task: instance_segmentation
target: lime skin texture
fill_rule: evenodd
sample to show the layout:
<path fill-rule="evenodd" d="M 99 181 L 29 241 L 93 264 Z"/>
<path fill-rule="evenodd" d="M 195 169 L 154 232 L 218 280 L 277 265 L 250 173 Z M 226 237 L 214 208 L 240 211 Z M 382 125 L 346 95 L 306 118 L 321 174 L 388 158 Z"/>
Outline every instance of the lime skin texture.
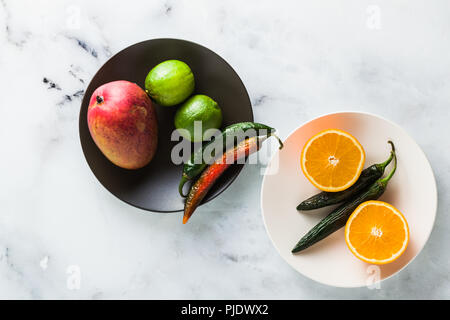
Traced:
<path fill-rule="evenodd" d="M 191 97 L 180 106 L 176 112 L 174 122 L 175 126 L 179 131 L 180 135 L 193 142 L 199 142 L 211 138 L 204 134 L 209 129 L 219 129 L 222 124 L 222 112 L 217 102 L 205 95 L 198 94 Z M 201 122 L 201 132 L 195 132 L 194 128 L 195 122 L 199 121 Z"/>
<path fill-rule="evenodd" d="M 188 98 L 193 93 L 195 86 L 194 76 L 189 66 L 184 62 L 177 60 L 167 60 L 155 66 L 148 74 L 145 80 L 145 90 L 150 97 L 157 103 L 162 106 L 173 106 L 179 104 Z"/>

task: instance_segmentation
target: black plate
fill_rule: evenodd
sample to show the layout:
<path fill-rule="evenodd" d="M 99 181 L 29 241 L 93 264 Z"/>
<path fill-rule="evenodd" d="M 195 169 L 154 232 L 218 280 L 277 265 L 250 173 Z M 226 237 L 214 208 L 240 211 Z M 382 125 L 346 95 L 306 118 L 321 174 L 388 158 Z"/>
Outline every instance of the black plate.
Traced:
<path fill-rule="evenodd" d="M 145 78 L 150 69 L 162 61 L 170 59 L 176 59 L 186 62 L 191 68 L 194 74 L 196 83 L 195 93 L 206 94 L 218 102 L 222 109 L 223 115 L 223 127 L 242 121 L 253 121 L 253 114 L 250 100 L 247 92 L 240 78 L 228 63 L 211 50 L 192 42 L 175 39 L 153 39 L 133 45 L 121 51 L 106 62 L 99 70 L 91 81 L 87 89 L 82 102 L 79 121 L 80 140 L 85 157 L 92 171 L 102 185 L 114 195 L 127 203 L 142 209 L 158 212 L 171 212 L 182 211 L 184 206 L 184 200 L 178 193 L 178 184 L 181 176 L 182 166 L 173 164 L 170 156 L 172 147 L 179 142 L 171 141 L 171 135 L 174 128 L 173 120 L 176 107 L 162 107 L 154 103 L 157 114 L 159 130 L 157 153 L 148 166 L 138 170 L 127 170 L 116 166 L 109 161 L 96 146 L 90 135 L 87 124 L 87 111 L 90 98 L 94 90 L 101 85 L 116 80 L 127 80 L 136 83 L 143 88 Z M 226 189 L 234 181 L 244 165 L 232 165 L 216 183 L 205 198 L 203 203 L 210 201 Z"/>

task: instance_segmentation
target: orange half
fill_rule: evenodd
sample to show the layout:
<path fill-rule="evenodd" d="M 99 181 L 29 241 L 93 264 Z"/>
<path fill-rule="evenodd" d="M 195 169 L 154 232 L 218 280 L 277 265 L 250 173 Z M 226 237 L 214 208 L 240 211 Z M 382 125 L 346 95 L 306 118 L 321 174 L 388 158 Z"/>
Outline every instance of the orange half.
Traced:
<path fill-rule="evenodd" d="M 356 138 L 344 131 L 336 129 L 330 129 L 321 132 L 309 139 L 302 150 L 301 159 L 301 167 L 304 174 L 311 183 L 322 191 L 333 192 L 343 191 L 353 185 L 358 179 L 363 169 L 365 158 L 365 153 L 363 148 Z"/>
<path fill-rule="evenodd" d="M 357 207 L 347 221 L 345 229 L 345 237 L 347 245 L 351 252 L 358 258 L 368 263 L 377 264 L 384 264 L 392 262 L 402 255 L 406 248 L 409 242 L 409 228 L 406 220 L 400 211 L 393 206 L 385 202 L 379 201 L 366 201 Z"/>

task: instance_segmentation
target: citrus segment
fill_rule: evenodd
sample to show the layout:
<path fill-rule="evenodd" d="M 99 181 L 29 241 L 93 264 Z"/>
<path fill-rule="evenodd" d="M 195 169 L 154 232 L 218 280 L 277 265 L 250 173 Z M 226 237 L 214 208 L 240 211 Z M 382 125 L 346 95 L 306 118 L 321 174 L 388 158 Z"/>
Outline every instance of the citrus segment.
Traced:
<path fill-rule="evenodd" d="M 312 137 L 304 146 L 301 157 L 301 166 L 304 173 L 310 182 L 322 191 L 335 192 L 345 190 L 355 183 L 359 177 L 363 168 L 365 157 L 364 150 L 359 142 L 350 134 L 344 131 L 336 129 L 330 129 L 321 132 Z"/>
<path fill-rule="evenodd" d="M 358 258 L 366 262 L 376 264 L 385 264 L 396 260 L 405 250 L 409 241 L 409 228 L 406 220 L 399 210 L 387 203 L 380 201 L 367 201 L 358 206 L 349 218 L 346 224 L 345 235 L 347 245 L 352 253 Z"/>

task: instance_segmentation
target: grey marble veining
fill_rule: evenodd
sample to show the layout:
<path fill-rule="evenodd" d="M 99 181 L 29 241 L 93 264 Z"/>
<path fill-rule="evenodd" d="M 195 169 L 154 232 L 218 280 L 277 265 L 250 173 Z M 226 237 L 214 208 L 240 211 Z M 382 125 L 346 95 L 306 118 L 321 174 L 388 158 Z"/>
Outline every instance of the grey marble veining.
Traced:
<path fill-rule="evenodd" d="M 1 143 L 0 222 L 0 298 L 42 299 L 51 298 L 72 298 L 105 299 L 109 298 L 312 299 L 450 298 L 449 212 L 450 208 L 450 53 L 450 3 L 446 1 L 212 1 L 208 0 L 162 1 L 86 1 L 0 0 L 0 139 Z M 136 42 L 159 37 L 184 38 L 211 48 L 228 61 L 243 79 L 254 106 L 255 119 L 278 127 L 283 138 L 302 123 L 321 114 L 343 110 L 360 110 L 378 114 L 399 124 L 412 135 L 425 152 L 435 172 L 439 193 L 439 204 L 435 227 L 422 253 L 401 273 L 382 283 L 380 289 L 339 289 L 318 284 L 297 273 L 280 258 L 267 237 L 260 214 L 261 166 L 247 166 L 230 188 L 219 197 L 199 209 L 193 222 L 182 226 L 180 214 L 151 214 L 121 203 L 98 183 L 84 160 L 78 136 L 78 112 L 85 88 L 97 70 L 111 55 Z"/>

